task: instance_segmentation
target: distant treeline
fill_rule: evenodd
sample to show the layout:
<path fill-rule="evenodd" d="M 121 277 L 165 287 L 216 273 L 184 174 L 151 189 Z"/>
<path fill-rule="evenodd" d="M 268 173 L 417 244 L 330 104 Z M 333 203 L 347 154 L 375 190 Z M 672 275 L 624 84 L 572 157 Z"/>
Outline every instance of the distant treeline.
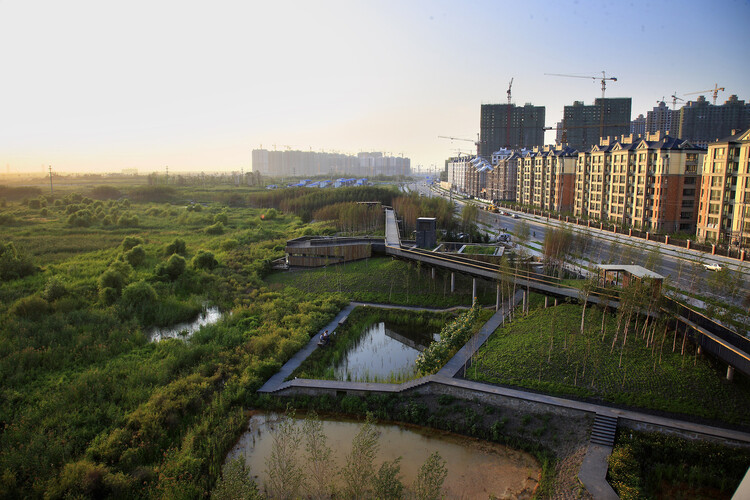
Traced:
<path fill-rule="evenodd" d="M 21 200 L 25 198 L 38 197 L 42 194 L 42 190 L 37 187 L 26 186 L 16 187 L 12 187 L 0 185 L 0 197 L 9 200 Z"/>
<path fill-rule="evenodd" d="M 398 195 L 396 190 L 388 187 L 362 186 L 326 190 L 303 188 L 289 188 L 248 194 L 248 201 L 251 206 L 261 208 L 274 208 L 296 214 L 306 222 L 312 220 L 315 211 L 325 206 L 345 202 L 369 201 L 379 202 L 384 205 L 392 205 L 394 197 Z"/>

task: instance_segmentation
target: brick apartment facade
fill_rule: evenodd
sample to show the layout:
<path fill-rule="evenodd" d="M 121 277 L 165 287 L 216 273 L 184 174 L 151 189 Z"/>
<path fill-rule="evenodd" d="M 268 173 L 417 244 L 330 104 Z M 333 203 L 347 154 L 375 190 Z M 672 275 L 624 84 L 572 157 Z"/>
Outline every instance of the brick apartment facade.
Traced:
<path fill-rule="evenodd" d="M 703 165 L 703 174 L 700 189 L 700 200 L 697 224 L 697 236 L 699 240 L 716 242 L 745 247 L 750 246 L 750 128 L 742 132 L 732 131 L 732 135 L 709 145 Z"/>

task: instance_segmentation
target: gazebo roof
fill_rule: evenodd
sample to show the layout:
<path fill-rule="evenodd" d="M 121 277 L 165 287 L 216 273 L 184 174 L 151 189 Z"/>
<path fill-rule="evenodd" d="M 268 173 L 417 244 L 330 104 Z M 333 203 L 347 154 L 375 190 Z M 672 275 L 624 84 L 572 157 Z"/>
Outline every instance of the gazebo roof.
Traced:
<path fill-rule="evenodd" d="M 641 266 L 635 265 L 605 264 L 603 264 L 598 266 L 600 270 L 618 272 L 625 272 L 635 277 L 641 278 L 664 279 L 664 277 Z"/>

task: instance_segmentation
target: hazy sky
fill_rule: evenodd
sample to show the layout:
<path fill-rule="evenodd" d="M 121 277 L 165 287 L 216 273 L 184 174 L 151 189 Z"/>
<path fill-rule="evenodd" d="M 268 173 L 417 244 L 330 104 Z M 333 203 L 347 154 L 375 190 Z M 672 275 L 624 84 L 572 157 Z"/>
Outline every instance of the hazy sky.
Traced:
<path fill-rule="evenodd" d="M 378 150 L 411 157 L 413 166 L 439 164 L 458 147 L 469 152 L 473 144 L 437 139 L 437 135 L 477 138 L 481 103 L 504 102 L 510 78 L 514 103 L 544 105 L 549 127 L 561 119 L 563 106 L 579 99 L 590 105 L 601 93 L 599 81 L 545 76 L 546 72 L 597 76 L 603 70 L 619 80 L 608 85 L 607 97 L 633 97 L 633 117 L 650 110 L 663 97 L 695 91 L 724 86 L 717 102 L 723 103 L 731 93 L 750 101 L 749 28 L 750 2 L 725 0 L 683 1 L 412 1 L 408 0 L 338 1 L 76 1 L 0 0 L 0 172 L 40 171 L 49 164 L 57 171 L 115 171 L 133 167 L 144 173 L 156 170 L 248 170 L 253 147 L 306 149 L 347 152 Z"/>

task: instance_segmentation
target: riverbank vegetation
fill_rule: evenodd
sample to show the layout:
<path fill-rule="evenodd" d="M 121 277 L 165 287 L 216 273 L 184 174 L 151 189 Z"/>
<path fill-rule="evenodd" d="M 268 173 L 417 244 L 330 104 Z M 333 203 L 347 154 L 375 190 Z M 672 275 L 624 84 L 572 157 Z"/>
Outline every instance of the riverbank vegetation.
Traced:
<path fill-rule="evenodd" d="M 628 406 L 675 413 L 746 426 L 750 425 L 747 409 L 750 405 L 750 382 L 738 373 L 733 384 L 724 380 L 722 368 L 711 358 L 698 354 L 693 343 L 661 321 L 644 322 L 643 318 L 629 318 L 603 311 L 597 307 L 588 307 L 584 314 L 580 305 L 563 304 L 553 308 L 532 310 L 526 318 L 519 318 L 499 328 L 476 355 L 466 376 L 474 380 L 526 388 L 554 395 L 571 396 Z"/>
<path fill-rule="evenodd" d="M 0 307 L 0 497 L 203 497 L 209 492 L 219 474 L 223 456 L 245 423 L 244 409 L 255 390 L 342 308 L 345 301 L 336 294 L 306 295 L 292 288 L 271 291 L 263 283 L 273 259 L 283 256 L 284 241 L 310 229 L 292 215 L 211 201 L 227 196 L 222 192 L 199 194 L 168 186 L 119 187 L 110 189 L 88 189 L 82 193 L 60 189 L 54 198 L 32 193 L 33 198 L 5 200 L 0 208 L 2 225 Z M 226 315 L 216 324 L 204 327 L 187 340 L 148 341 L 151 327 L 193 319 L 207 305 L 218 306 Z M 132 201 L 122 193 L 131 193 L 143 202 Z"/>
<path fill-rule="evenodd" d="M 734 448 L 710 442 L 689 440 L 663 434 L 638 432 L 623 428 L 619 433 L 612 453 L 608 460 L 608 480 L 622 500 L 658 498 L 689 499 L 730 498 L 747 472 L 750 461 L 750 451 L 746 448 Z"/>

